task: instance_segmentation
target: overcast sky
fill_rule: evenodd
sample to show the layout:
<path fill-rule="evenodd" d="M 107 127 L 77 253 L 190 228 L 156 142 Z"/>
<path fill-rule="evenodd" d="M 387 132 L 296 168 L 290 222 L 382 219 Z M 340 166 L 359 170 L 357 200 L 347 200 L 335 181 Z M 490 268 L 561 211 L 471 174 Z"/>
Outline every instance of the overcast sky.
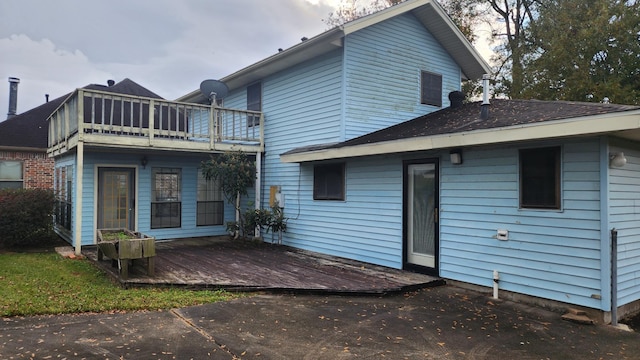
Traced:
<path fill-rule="evenodd" d="M 277 52 L 278 48 L 287 48 L 298 43 L 303 36 L 312 37 L 326 30 L 325 20 L 338 0 L 84 0 L 0 0 L 0 121 L 5 120 L 8 109 L 9 77 L 19 77 L 18 114 L 44 103 L 46 93 L 53 99 L 91 83 L 106 84 L 108 79 L 119 81 L 127 77 L 166 99 L 173 99 L 199 88 L 200 81 L 207 79 L 218 79 Z"/>

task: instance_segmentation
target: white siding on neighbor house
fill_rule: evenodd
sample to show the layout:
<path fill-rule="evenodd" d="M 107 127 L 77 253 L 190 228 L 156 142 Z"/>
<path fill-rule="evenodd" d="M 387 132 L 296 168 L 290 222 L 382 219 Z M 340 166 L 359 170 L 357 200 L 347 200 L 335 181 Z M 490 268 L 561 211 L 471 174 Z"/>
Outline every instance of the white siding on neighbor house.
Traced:
<path fill-rule="evenodd" d="M 440 227 L 440 275 L 445 278 L 491 287 L 493 270 L 500 273 L 500 289 L 600 309 L 603 303 L 608 303 L 609 294 L 601 293 L 600 177 L 599 142 L 596 138 L 559 144 L 536 145 L 531 147 L 562 145 L 562 211 L 519 209 L 518 148 L 464 149 L 464 164 L 453 166 L 446 162 L 441 170 Z M 507 241 L 496 240 L 497 229 L 509 230 Z"/>
<path fill-rule="evenodd" d="M 114 167 L 137 168 L 137 217 L 138 231 L 154 237 L 160 240 L 165 239 L 184 238 L 200 236 L 210 236 L 226 234 L 225 228 L 226 224 L 215 226 L 196 226 L 197 176 L 201 161 L 207 159 L 207 155 L 175 156 L 170 156 L 163 154 L 152 155 L 146 154 L 148 162 L 144 170 L 140 164 L 140 160 L 143 155 L 134 153 L 126 154 L 102 153 L 92 153 L 86 152 L 84 156 L 84 176 L 82 230 L 82 245 L 95 244 L 95 229 L 97 212 L 95 195 L 97 173 L 95 173 L 96 167 Z M 154 167 L 161 167 L 180 168 L 182 172 L 182 213 L 181 228 L 151 229 L 151 175 Z M 224 221 L 233 221 L 235 217 L 233 207 L 225 202 L 225 210 Z M 249 195 L 254 194 L 250 189 Z"/>
<path fill-rule="evenodd" d="M 617 253 L 618 261 L 617 271 L 618 275 L 618 294 L 617 299 L 618 307 L 640 299 L 640 150 L 636 147 L 626 147 L 617 145 L 610 148 L 609 152 L 614 153 L 622 151 L 627 159 L 627 164 L 621 168 L 612 167 L 609 171 L 609 189 L 610 227 L 618 230 L 618 249 Z"/>
<path fill-rule="evenodd" d="M 346 89 L 345 104 L 345 139 L 350 139 L 404 121 L 435 111 L 441 108 L 421 104 L 421 71 L 428 71 L 442 75 L 442 107 L 449 106 L 448 94 L 461 88 L 460 68 L 436 40 L 412 14 L 405 14 L 348 35 L 345 40 L 345 85 Z"/>
<path fill-rule="evenodd" d="M 398 157 L 389 157 L 384 159 L 375 158 L 354 160 L 346 162 L 346 200 L 342 201 L 313 200 L 313 164 L 303 164 L 299 183 L 295 184 L 299 197 L 293 195 L 286 198 L 286 215 L 290 218 L 284 242 L 300 248 L 396 268 L 402 268 L 402 160 Z"/>

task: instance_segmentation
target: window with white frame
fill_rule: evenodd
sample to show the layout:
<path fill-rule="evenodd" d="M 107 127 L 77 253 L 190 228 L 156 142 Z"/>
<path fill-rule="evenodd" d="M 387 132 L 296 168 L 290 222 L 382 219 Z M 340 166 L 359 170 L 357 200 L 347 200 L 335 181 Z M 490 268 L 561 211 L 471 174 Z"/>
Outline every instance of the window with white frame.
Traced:
<path fill-rule="evenodd" d="M 0 160 L 0 189 L 18 189 L 23 188 L 23 161 L 5 160 Z"/>
<path fill-rule="evenodd" d="M 177 168 L 152 168 L 152 187 L 151 210 L 151 228 L 176 228 L 181 227 L 181 169 Z"/>

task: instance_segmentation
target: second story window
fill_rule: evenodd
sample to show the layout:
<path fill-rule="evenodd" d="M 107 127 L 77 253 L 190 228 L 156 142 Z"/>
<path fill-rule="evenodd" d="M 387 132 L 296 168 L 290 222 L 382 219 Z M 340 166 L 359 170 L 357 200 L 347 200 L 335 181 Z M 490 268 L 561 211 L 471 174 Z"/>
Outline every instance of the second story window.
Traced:
<path fill-rule="evenodd" d="M 421 104 L 430 105 L 440 107 L 442 107 L 442 75 L 425 71 L 422 71 L 421 78 Z"/>
<path fill-rule="evenodd" d="M 247 110 L 262 111 L 262 83 L 258 82 L 247 87 Z M 247 121 L 247 126 L 256 126 L 260 125 L 260 116 L 248 116 Z"/>

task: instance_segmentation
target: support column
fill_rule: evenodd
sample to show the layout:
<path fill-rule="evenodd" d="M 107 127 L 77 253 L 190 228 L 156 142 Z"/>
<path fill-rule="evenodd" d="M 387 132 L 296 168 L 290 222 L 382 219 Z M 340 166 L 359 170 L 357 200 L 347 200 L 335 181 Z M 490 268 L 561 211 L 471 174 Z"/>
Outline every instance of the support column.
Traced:
<path fill-rule="evenodd" d="M 256 170 L 255 193 L 255 209 L 259 210 L 261 207 L 261 179 L 262 153 L 257 151 L 256 156 Z M 255 235 L 257 237 L 261 236 L 259 229 L 260 228 L 256 226 Z"/>
<path fill-rule="evenodd" d="M 83 163 L 84 159 L 83 146 L 83 142 L 79 141 L 76 148 L 77 152 L 76 154 L 75 179 L 75 188 L 74 197 L 72 205 L 76 208 L 73 212 L 74 230 L 74 239 L 75 255 L 81 255 L 82 233 L 82 204 L 83 200 L 82 196 L 83 188 Z"/>

